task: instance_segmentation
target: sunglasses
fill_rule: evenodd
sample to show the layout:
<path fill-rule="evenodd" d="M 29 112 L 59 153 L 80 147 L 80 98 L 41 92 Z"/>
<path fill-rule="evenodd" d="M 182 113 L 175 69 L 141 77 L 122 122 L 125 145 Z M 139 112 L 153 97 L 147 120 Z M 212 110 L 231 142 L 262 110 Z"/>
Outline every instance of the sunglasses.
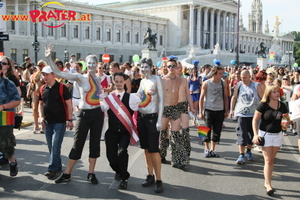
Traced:
<path fill-rule="evenodd" d="M 104 69 L 104 67 L 100 67 L 97 69 Z"/>
<path fill-rule="evenodd" d="M 171 68 L 175 68 L 177 66 L 175 65 L 169 65 L 166 67 Z"/>
<path fill-rule="evenodd" d="M 5 62 L 1 62 L 2 65 L 7 65 L 9 64 Z"/>
<path fill-rule="evenodd" d="M 285 80 L 289 80 L 286 78 L 282 79 Z"/>

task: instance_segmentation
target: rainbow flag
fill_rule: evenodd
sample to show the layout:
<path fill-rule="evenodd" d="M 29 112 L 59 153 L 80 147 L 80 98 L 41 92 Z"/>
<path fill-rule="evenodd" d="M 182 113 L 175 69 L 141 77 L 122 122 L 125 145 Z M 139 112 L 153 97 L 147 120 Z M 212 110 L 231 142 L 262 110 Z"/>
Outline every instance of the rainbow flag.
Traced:
<path fill-rule="evenodd" d="M 11 111 L 1 111 L 0 114 L 0 126 L 9 126 L 14 125 L 14 121 L 15 113 Z"/>
<path fill-rule="evenodd" d="M 198 134 L 201 139 L 204 139 L 207 135 L 210 130 L 210 128 L 203 126 L 198 126 Z"/>

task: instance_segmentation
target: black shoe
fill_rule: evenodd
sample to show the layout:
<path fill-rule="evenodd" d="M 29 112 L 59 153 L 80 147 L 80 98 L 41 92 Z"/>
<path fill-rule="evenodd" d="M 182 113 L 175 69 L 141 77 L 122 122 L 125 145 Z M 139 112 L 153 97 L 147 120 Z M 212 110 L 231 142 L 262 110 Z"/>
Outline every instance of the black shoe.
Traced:
<path fill-rule="evenodd" d="M 13 162 L 9 163 L 10 169 L 10 176 L 16 176 L 18 173 L 17 161 L 15 159 L 15 162 Z"/>
<path fill-rule="evenodd" d="M 114 179 L 118 181 L 122 180 L 121 179 L 121 178 L 120 174 L 116 173 L 115 172 L 115 176 Z"/>
<path fill-rule="evenodd" d="M 272 196 L 274 194 L 275 190 L 273 189 L 270 190 L 266 192 L 269 196 Z"/>
<path fill-rule="evenodd" d="M 163 192 L 164 188 L 163 190 L 163 184 L 161 180 L 157 180 L 155 184 L 155 190 L 154 188 L 155 193 L 159 193 Z"/>
<path fill-rule="evenodd" d="M 184 169 L 185 167 L 185 165 L 176 163 L 172 165 L 172 167 L 180 169 Z"/>
<path fill-rule="evenodd" d="M 121 180 L 119 187 L 119 189 L 125 190 L 127 187 L 127 180 Z"/>
<path fill-rule="evenodd" d="M 165 157 L 161 157 L 161 163 L 166 164 L 167 162 Z"/>
<path fill-rule="evenodd" d="M 55 172 L 51 170 L 47 171 L 45 174 L 44 172 L 44 176 L 45 176 L 49 179 L 51 179 L 55 177 L 56 176 L 56 172 Z"/>
<path fill-rule="evenodd" d="M 56 179 L 55 178 L 55 183 L 58 183 L 67 182 L 71 180 L 71 174 L 67 174 L 63 173 Z"/>
<path fill-rule="evenodd" d="M 93 184 L 98 184 L 98 181 L 95 175 L 96 174 L 90 173 L 89 173 L 87 177 L 87 180 Z"/>
<path fill-rule="evenodd" d="M 142 183 L 142 186 L 145 187 L 152 185 L 154 182 L 155 184 L 155 179 L 154 175 L 147 175 L 147 176 L 146 180 Z"/>

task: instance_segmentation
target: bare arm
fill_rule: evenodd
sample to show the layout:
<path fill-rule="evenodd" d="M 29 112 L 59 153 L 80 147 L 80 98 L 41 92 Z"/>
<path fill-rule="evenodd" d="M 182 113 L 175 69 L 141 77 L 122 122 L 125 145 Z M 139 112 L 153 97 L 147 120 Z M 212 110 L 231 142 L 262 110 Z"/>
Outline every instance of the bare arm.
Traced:
<path fill-rule="evenodd" d="M 225 82 L 224 80 L 224 107 L 225 111 L 224 116 L 226 119 L 228 116 L 228 87 L 229 87 L 226 80 Z"/>
<path fill-rule="evenodd" d="M 258 84 L 258 88 L 257 88 L 258 90 L 258 94 L 260 98 L 261 99 L 262 99 L 264 92 L 262 87 L 261 84 Z"/>
<path fill-rule="evenodd" d="M 131 80 L 129 77 L 126 81 L 126 83 L 125 83 L 127 88 L 126 92 L 129 93 L 131 92 Z"/>
<path fill-rule="evenodd" d="M 0 106 L 0 111 L 3 111 L 4 109 L 5 107 L 5 109 L 9 109 L 17 107 L 20 103 L 20 101 L 11 101 L 11 102 L 3 104 Z M 4 108 L 3 107 L 4 105 Z"/>
<path fill-rule="evenodd" d="M 236 102 L 237 99 L 239 86 L 237 84 L 236 87 L 235 87 L 233 95 L 231 99 L 230 112 L 230 116 L 232 119 L 233 115 L 233 114 Z M 242 83 L 237 83 L 240 84 Z"/>
<path fill-rule="evenodd" d="M 73 113 L 73 111 L 72 102 L 70 98 L 69 100 L 65 100 L 65 101 L 67 108 L 69 119 L 73 118 L 71 117 Z M 67 125 L 70 131 L 71 130 L 72 130 L 74 126 L 72 121 L 68 121 L 67 124 Z"/>
<path fill-rule="evenodd" d="M 254 116 L 252 122 L 252 126 L 254 135 L 253 142 L 256 144 L 258 144 L 258 122 L 261 118 L 261 114 L 262 115 L 260 112 L 256 111 L 255 110 Z"/>
<path fill-rule="evenodd" d="M 202 90 L 200 91 L 202 91 L 200 96 L 199 103 L 199 118 L 202 119 L 204 118 L 203 112 L 204 110 L 203 111 L 204 105 L 204 97 L 206 96 L 207 88 L 207 84 L 205 81 L 202 86 Z"/>
<path fill-rule="evenodd" d="M 161 78 L 157 76 L 157 90 L 158 94 L 159 102 L 158 118 L 156 126 L 158 131 L 160 131 L 162 127 L 162 119 L 164 107 L 164 97 L 163 90 L 164 92 L 163 84 Z"/>
<path fill-rule="evenodd" d="M 190 94 L 188 81 L 186 80 L 182 80 L 185 81 L 186 81 L 186 88 L 185 86 L 186 90 L 186 92 L 185 90 L 187 100 L 192 112 L 195 114 L 196 114 L 196 111 L 194 107 L 193 106 L 193 102 Z"/>

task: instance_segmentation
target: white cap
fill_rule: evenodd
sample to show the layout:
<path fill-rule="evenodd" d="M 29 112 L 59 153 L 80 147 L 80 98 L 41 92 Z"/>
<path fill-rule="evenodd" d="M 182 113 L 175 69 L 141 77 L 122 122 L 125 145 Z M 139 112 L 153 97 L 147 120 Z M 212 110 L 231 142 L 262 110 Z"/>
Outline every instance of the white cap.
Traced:
<path fill-rule="evenodd" d="M 53 72 L 50 66 L 48 65 L 46 66 L 42 69 L 43 74 L 44 73 L 48 73 L 47 74 L 53 73 Z"/>

